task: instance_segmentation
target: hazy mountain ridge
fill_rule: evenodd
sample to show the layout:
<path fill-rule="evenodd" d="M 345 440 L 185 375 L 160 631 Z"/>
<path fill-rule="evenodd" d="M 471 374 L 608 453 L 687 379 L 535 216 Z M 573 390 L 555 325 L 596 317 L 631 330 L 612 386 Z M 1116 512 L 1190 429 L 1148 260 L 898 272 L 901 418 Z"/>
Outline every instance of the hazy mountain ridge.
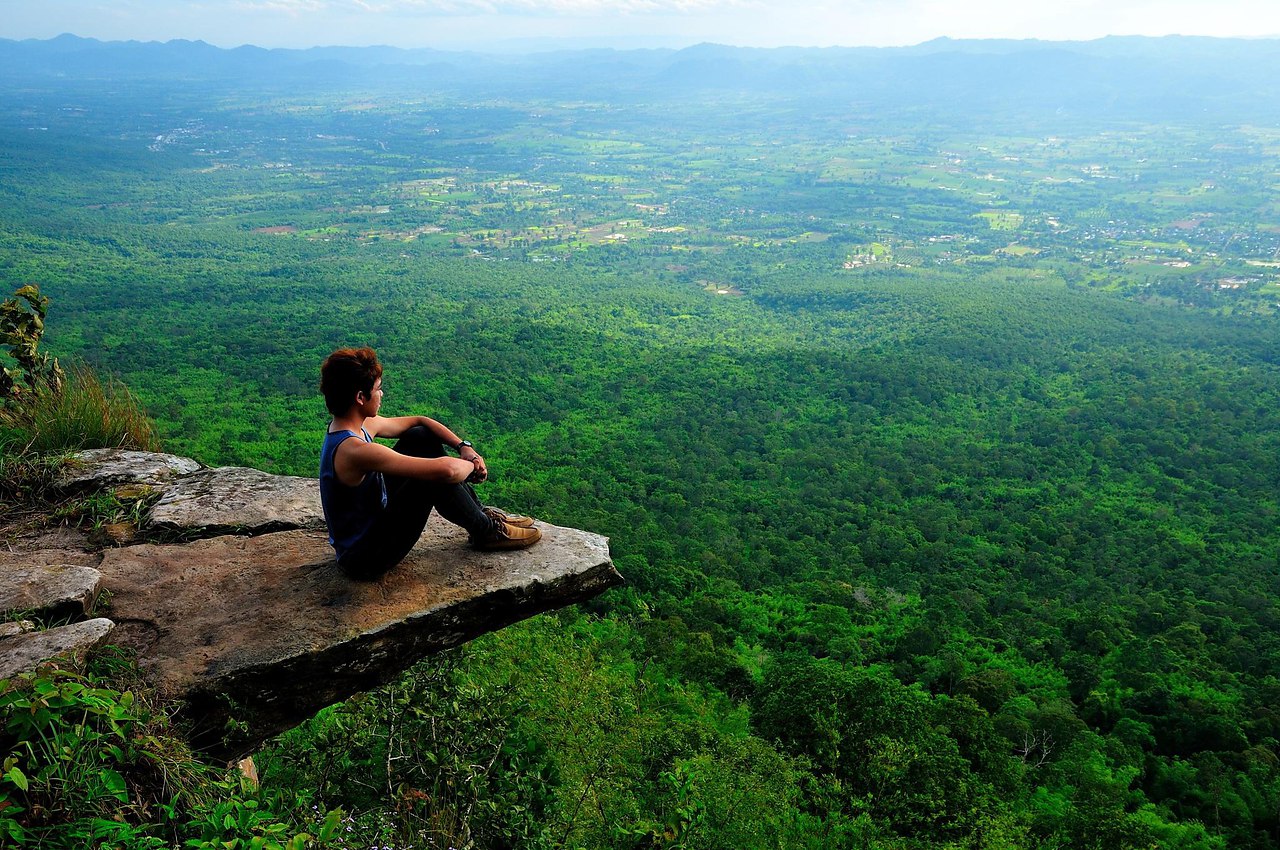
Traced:
<path fill-rule="evenodd" d="M 743 48 L 705 43 L 682 49 L 578 50 L 509 55 L 384 47 L 320 47 L 307 49 L 219 48 L 200 41 L 108 42 L 65 35 L 46 41 L 0 40 L 0 70 L 15 82 L 38 85 L 49 80 L 95 82 L 196 79 L 206 84 L 273 88 L 320 84 L 356 87 L 429 87 L 433 91 L 482 97 L 530 95 L 654 99 L 710 90 L 800 98 L 843 97 L 873 108 L 932 107 L 944 112 L 977 108 L 1102 117 L 1123 111 L 1127 117 L 1150 121 L 1176 113 L 1212 120 L 1249 121 L 1280 114 L 1280 100 L 1268 82 L 1280 74 L 1280 40 L 1119 37 L 1079 42 L 938 39 L 906 48 Z"/>

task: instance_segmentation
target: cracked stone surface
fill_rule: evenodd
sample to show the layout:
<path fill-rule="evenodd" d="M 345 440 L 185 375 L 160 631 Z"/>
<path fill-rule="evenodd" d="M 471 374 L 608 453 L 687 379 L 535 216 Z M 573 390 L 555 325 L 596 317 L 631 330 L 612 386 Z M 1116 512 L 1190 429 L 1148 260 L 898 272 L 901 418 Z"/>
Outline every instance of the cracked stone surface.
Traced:
<path fill-rule="evenodd" d="M 191 474 L 202 468 L 198 462 L 192 459 L 169 454 L 122 449 L 94 449 L 76 453 L 55 479 L 55 488 L 66 491 L 101 489 L 123 485 L 158 486 L 181 476 Z"/>
<path fill-rule="evenodd" d="M 101 644 L 113 630 L 113 624 L 109 619 L 97 618 L 42 631 L 29 631 L 0 638 L 0 679 L 5 679 L 21 673 L 32 671 L 51 661 L 80 667 L 90 650 Z"/>
<path fill-rule="evenodd" d="M 324 528 L 324 522 L 317 479 L 275 475 L 251 468 L 235 467 L 219 467 L 199 471 L 181 478 L 165 486 L 161 498 L 152 508 L 145 529 L 181 532 L 189 536 L 212 536 L 237 532 L 254 533 L 303 528 Z"/>
<path fill-rule="evenodd" d="M 252 537 L 222 536 L 181 544 L 132 546 L 105 552 L 100 569 L 112 596 L 107 613 L 119 626 L 113 640 L 136 649 L 142 671 L 161 691 L 186 699 L 186 717 L 193 722 L 193 743 L 215 757 L 229 761 L 249 753 L 267 738 L 306 719 L 321 708 L 388 681 L 421 658 L 535 614 L 591 598 L 623 581 L 611 563 L 606 537 L 540 523 L 544 539 L 528 550 L 480 553 L 466 547 L 466 532 L 434 516 L 415 549 L 378 582 L 353 582 L 338 569 L 323 531 L 293 530 Z M 231 716 L 245 725 L 226 729 Z"/>
<path fill-rule="evenodd" d="M 65 563 L 10 564 L 0 572 L 0 616 L 10 617 L 20 614 L 43 620 L 54 620 L 80 618 L 88 614 L 100 587 L 101 573 L 92 567 Z"/>

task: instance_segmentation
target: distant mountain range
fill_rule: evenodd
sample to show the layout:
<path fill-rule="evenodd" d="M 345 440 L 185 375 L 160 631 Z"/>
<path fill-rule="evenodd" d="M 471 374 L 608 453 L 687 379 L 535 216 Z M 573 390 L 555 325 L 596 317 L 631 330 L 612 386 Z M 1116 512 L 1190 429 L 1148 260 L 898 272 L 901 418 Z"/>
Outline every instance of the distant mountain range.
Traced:
<path fill-rule="evenodd" d="M 1243 122 L 1275 119 L 1280 113 L 1280 39 L 1218 39 L 1198 37 L 1112 37 L 1086 42 L 939 39 L 905 48 L 743 48 L 706 44 L 680 49 L 554 51 L 519 55 L 375 47 L 320 47 L 308 49 L 219 48 L 200 41 L 107 42 L 64 35 L 48 40 L 0 40 L 0 72 L 11 85 L 46 86 L 150 81 L 166 85 L 191 81 L 237 89 L 320 87 L 329 90 L 404 87 L 466 97 L 534 96 L 592 98 L 621 102 L 714 93 L 791 97 L 797 100 L 841 98 L 868 108 L 929 110 L 944 114 L 973 109 L 1002 113 L 1067 114 L 1084 117 Z"/>

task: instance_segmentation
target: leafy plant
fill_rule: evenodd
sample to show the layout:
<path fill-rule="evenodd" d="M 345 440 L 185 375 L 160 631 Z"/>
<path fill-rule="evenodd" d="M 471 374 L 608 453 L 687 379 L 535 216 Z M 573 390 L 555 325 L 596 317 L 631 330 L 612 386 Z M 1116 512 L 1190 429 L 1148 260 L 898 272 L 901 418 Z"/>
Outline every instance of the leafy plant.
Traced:
<path fill-rule="evenodd" d="M 17 366 L 0 368 L 0 403 L 21 403 L 43 390 L 58 391 L 64 378 L 56 359 L 37 351 L 44 332 L 49 298 L 41 295 L 37 285 L 25 285 L 17 290 L 14 296 L 0 303 L 0 343 L 8 348 L 9 354 Z"/>
<path fill-rule="evenodd" d="M 54 850 L 107 846 L 148 850 L 182 845 L 203 850 L 299 850 L 333 845 L 341 811 L 325 813 L 314 835 L 298 829 L 283 803 L 246 786 L 237 774 L 201 763 L 169 729 L 167 713 L 142 690 L 124 686 L 137 676 L 119 654 L 107 654 L 103 673 L 82 674 L 52 668 L 0 683 L 0 753 L 0 846 L 37 846 Z"/>

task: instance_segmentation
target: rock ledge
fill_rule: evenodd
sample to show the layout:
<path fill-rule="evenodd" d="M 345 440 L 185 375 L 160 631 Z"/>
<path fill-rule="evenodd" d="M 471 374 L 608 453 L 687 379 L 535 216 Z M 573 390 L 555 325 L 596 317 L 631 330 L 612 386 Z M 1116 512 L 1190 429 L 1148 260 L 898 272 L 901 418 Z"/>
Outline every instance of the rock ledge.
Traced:
<path fill-rule="evenodd" d="M 6 556 L 6 565 L 30 565 L 26 572 L 12 574 L 12 598 L 36 598 L 27 578 L 42 563 L 80 582 L 57 597 L 85 611 L 86 588 L 98 572 L 109 599 L 102 619 L 73 623 L 74 635 L 88 641 L 71 650 L 59 643 L 42 658 L 35 637 L 55 632 L 0 634 L 0 669 L 10 676 L 57 656 L 77 658 L 105 638 L 136 650 L 140 669 L 161 693 L 182 700 L 193 744 L 214 758 L 229 761 L 252 751 L 269 737 L 300 723 L 323 707 L 391 680 L 419 659 L 530 616 L 591 598 L 623 581 L 611 563 L 606 537 L 539 522 L 544 538 L 532 548 L 514 552 L 476 552 L 466 547 L 466 532 L 434 516 L 411 554 L 377 582 L 354 582 L 339 571 L 323 530 L 316 481 L 236 468 L 205 469 L 190 459 L 113 451 L 82 455 L 65 487 L 148 485 L 160 493 L 143 530 L 177 534 L 185 543 L 147 542 L 95 553 L 33 548 Z"/>

